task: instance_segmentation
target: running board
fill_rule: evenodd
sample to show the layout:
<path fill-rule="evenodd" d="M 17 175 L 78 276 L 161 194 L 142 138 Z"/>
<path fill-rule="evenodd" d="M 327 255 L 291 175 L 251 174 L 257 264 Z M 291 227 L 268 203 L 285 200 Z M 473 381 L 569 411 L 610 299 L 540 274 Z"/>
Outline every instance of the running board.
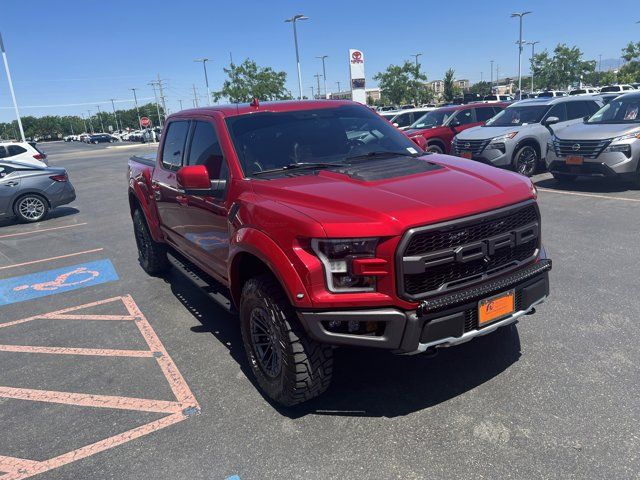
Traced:
<path fill-rule="evenodd" d="M 186 258 L 174 252 L 168 252 L 169 263 L 180 272 L 195 285 L 199 288 L 209 297 L 230 313 L 237 313 L 232 301 L 229 290 L 209 275 L 204 272 Z"/>

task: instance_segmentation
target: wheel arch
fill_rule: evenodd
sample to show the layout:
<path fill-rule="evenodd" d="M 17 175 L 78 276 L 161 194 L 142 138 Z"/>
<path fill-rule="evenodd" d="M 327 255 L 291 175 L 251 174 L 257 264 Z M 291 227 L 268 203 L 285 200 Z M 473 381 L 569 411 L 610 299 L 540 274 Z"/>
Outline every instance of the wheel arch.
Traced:
<path fill-rule="evenodd" d="M 427 146 L 434 145 L 436 145 L 441 148 L 443 153 L 447 153 L 447 149 L 444 140 L 438 137 L 435 137 L 427 139 Z"/>
<path fill-rule="evenodd" d="M 531 146 L 535 149 L 538 156 L 538 161 L 543 160 L 542 151 L 541 147 L 538 140 L 532 137 L 526 137 L 528 138 L 521 139 L 516 145 L 513 151 L 511 160 L 512 164 L 516 155 L 521 148 L 525 146 Z"/>

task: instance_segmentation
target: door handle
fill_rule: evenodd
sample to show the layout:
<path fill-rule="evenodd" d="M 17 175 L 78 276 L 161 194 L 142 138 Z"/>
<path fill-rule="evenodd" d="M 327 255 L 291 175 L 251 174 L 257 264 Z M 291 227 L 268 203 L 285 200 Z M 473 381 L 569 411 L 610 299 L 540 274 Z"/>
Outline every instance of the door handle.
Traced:
<path fill-rule="evenodd" d="M 182 206 L 188 206 L 189 202 L 189 200 L 188 196 L 178 195 L 175 197 L 177 202 L 178 203 Z"/>

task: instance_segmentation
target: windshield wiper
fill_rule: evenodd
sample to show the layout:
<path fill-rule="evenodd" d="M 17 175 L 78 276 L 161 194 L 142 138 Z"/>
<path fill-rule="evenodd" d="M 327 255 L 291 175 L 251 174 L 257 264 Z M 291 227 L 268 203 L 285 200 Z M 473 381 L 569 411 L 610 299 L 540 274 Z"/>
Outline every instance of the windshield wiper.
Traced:
<path fill-rule="evenodd" d="M 373 151 L 365 154 L 350 156 L 346 157 L 346 160 L 362 159 L 373 158 L 384 158 L 396 156 L 403 156 L 414 157 L 419 154 L 413 154 L 408 152 L 388 151 Z"/>
<path fill-rule="evenodd" d="M 293 163 L 282 166 L 277 168 L 255 172 L 252 173 L 252 175 L 258 175 L 279 172 L 291 170 L 308 169 L 314 169 L 336 167 L 341 167 L 345 164 L 332 163 L 316 162 L 302 162 L 300 163 Z"/>

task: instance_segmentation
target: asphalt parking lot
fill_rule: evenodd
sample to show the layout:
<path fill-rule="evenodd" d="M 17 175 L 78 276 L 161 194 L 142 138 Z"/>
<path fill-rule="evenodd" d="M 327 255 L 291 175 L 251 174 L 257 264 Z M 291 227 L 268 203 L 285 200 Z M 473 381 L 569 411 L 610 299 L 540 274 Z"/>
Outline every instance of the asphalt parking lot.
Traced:
<path fill-rule="evenodd" d="M 2 220 L 0 226 L 0 316 L 0 480 L 27 478 L 76 479 L 80 478 L 193 479 L 360 478 L 384 479 L 461 478 L 638 478 L 640 474 L 640 350 L 640 299 L 640 190 L 613 182 L 579 181 L 566 190 L 546 174 L 536 176 L 543 219 L 543 240 L 554 261 L 551 299 L 517 326 L 441 352 L 438 356 L 401 357 L 362 350 L 336 350 L 334 381 L 327 394 L 292 410 L 277 410 L 265 400 L 251 382 L 236 321 L 175 271 L 160 279 L 147 276 L 138 265 L 127 200 L 126 161 L 131 154 L 154 150 L 151 146 L 114 146 L 54 143 L 43 145 L 52 165 L 66 167 L 79 196 L 75 202 L 54 211 L 47 221 L 26 226 Z"/>

